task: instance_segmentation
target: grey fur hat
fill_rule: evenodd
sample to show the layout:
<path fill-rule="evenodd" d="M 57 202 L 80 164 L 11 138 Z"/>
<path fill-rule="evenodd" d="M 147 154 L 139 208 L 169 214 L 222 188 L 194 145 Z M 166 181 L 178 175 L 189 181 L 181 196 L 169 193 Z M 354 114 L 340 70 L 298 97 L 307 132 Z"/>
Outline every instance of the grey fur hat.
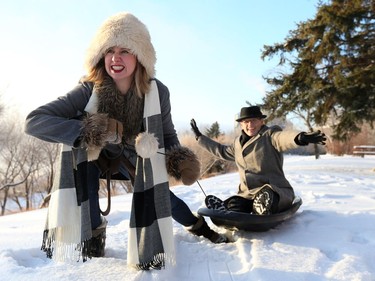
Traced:
<path fill-rule="evenodd" d="M 131 53 L 135 55 L 139 61 L 145 68 L 150 77 L 155 77 L 155 72 L 156 54 L 152 44 L 150 35 L 146 26 L 133 15 L 127 12 L 122 12 L 108 18 L 101 26 L 94 37 L 86 52 L 85 65 L 86 70 L 89 70 L 95 67 L 96 65 L 104 55 L 107 49 L 116 46 L 129 49 Z"/>

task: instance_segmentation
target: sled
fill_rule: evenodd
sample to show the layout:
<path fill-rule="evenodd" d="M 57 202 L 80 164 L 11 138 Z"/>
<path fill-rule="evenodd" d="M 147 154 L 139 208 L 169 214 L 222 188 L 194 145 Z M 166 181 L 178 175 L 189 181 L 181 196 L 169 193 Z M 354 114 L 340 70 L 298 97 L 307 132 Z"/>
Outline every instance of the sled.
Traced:
<path fill-rule="evenodd" d="M 283 212 L 269 215 L 258 215 L 246 213 L 231 211 L 226 211 L 210 209 L 204 207 L 198 210 L 198 214 L 209 217 L 214 224 L 218 226 L 223 227 L 230 230 L 241 230 L 257 232 L 263 232 L 275 227 L 285 221 L 292 217 L 297 211 L 302 204 L 302 199 L 299 197 L 295 197 L 291 207 Z"/>

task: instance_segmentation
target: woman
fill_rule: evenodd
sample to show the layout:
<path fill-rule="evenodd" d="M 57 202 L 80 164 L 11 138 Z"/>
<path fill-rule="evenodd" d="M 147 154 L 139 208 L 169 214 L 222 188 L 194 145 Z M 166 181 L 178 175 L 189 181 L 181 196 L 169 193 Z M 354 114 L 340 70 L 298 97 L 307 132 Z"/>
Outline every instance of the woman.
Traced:
<path fill-rule="evenodd" d="M 64 250 L 54 252 L 54 258 L 62 259 L 68 249 L 78 243 L 80 252 L 84 260 L 88 257 L 104 255 L 106 221 L 101 217 L 98 200 L 99 178 L 102 172 L 98 167 L 103 154 L 111 159 L 122 157 L 119 169 L 123 177 L 131 179 L 134 186 L 133 203 L 130 224 L 128 247 L 128 264 L 136 264 L 138 268 L 145 269 L 162 267 L 168 254 L 173 255 L 171 216 L 194 234 L 203 236 L 215 243 L 226 242 L 226 238 L 210 229 L 202 217 L 195 217 L 185 203 L 171 192 L 168 185 L 168 174 L 189 185 L 195 182 L 199 176 L 199 163 L 195 155 L 188 148 L 180 146 L 171 117 L 171 109 L 168 88 L 155 78 L 155 52 L 146 26 L 130 13 L 120 13 L 107 19 L 99 29 L 87 51 L 85 65 L 87 74 L 72 91 L 60 98 L 36 109 L 26 117 L 26 133 L 49 142 L 63 143 L 64 147 L 62 151 L 60 173 L 56 178 L 51 198 L 43 248 L 51 258 L 53 250 L 61 245 Z"/>

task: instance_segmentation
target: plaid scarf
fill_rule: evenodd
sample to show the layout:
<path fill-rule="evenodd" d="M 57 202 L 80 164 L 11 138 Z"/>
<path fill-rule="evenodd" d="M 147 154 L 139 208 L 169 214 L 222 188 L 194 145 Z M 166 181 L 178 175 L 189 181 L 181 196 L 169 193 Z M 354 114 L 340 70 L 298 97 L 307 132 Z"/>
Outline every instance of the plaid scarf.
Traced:
<path fill-rule="evenodd" d="M 164 267 L 166 261 L 174 262 L 173 228 L 172 223 L 169 185 L 165 161 L 165 151 L 163 141 L 163 131 L 159 95 L 156 82 L 152 80 L 150 92 L 145 97 L 143 120 L 143 126 L 146 132 L 154 135 L 159 141 L 158 153 L 150 158 L 144 159 L 138 156 L 136 168 L 128 242 L 128 265 L 134 266 L 139 269 L 146 270 L 153 268 L 159 269 Z M 78 260 L 82 257 L 84 262 L 88 259 L 87 250 L 88 241 L 92 235 L 88 196 L 87 175 L 87 153 L 81 149 L 75 149 L 63 145 L 57 174 L 54 181 L 43 238 L 42 250 L 46 252 L 47 256 L 58 261 Z M 97 99 L 94 91 L 86 108 L 94 112 Z"/>
<path fill-rule="evenodd" d="M 87 250 L 87 244 L 92 235 L 88 195 L 87 176 L 87 161 L 81 150 L 74 149 L 65 145 L 61 145 L 60 158 L 54 180 L 53 187 L 51 194 L 41 249 L 46 252 L 47 257 L 52 258 L 57 261 L 78 260 L 82 257 L 84 262 L 88 259 Z"/>
<path fill-rule="evenodd" d="M 146 270 L 153 268 L 159 269 L 165 266 L 166 259 L 173 261 L 174 257 L 173 228 L 172 224 L 169 186 L 165 158 L 165 151 L 163 141 L 163 133 L 161 113 L 159 96 L 156 82 L 152 81 L 150 94 L 145 95 L 145 100 L 143 124 L 146 132 L 154 135 L 159 140 L 159 148 L 157 153 L 149 158 L 145 159 L 138 157 L 136 167 L 136 174 L 134 184 L 134 190 L 130 223 L 128 246 L 128 265 L 134 265 L 139 269 Z"/>

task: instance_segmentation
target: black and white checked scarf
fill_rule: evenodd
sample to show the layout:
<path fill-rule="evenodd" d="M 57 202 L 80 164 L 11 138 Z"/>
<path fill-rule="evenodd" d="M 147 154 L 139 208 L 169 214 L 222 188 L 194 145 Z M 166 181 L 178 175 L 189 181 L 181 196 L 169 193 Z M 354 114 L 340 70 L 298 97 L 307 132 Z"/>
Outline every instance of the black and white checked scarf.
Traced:
<path fill-rule="evenodd" d="M 46 252 L 47 257 L 52 258 L 57 261 L 77 261 L 82 257 L 83 261 L 86 261 L 88 257 L 87 252 L 87 241 L 92 237 L 87 180 L 87 164 L 86 157 L 81 150 L 73 149 L 65 145 L 61 145 L 60 156 L 51 194 L 41 249 Z"/>
<path fill-rule="evenodd" d="M 143 120 L 143 126 L 146 132 L 155 136 L 159 141 L 158 153 L 145 159 L 138 156 L 136 167 L 136 172 L 128 238 L 127 264 L 139 269 L 146 270 L 153 268 L 159 269 L 164 267 L 167 261 L 174 263 L 174 247 L 169 185 L 165 161 L 165 152 L 163 140 L 163 131 L 159 95 L 156 82 L 152 80 L 150 92 L 145 97 Z M 46 252 L 48 257 L 53 257 L 56 261 L 79 260 L 81 256 L 85 262 L 88 256 L 85 250 L 87 241 L 91 238 L 91 226 L 88 197 L 87 174 L 86 175 L 87 155 L 82 155 L 82 150 L 76 150 L 64 145 L 61 152 L 59 172 L 55 177 L 54 186 L 50 201 L 47 218 L 46 227 L 44 232 L 42 249 Z M 91 107 L 89 111 L 95 112 L 91 105 L 97 104 L 97 98 L 93 92 L 87 108 Z M 91 99 L 96 101 L 90 103 Z"/>
<path fill-rule="evenodd" d="M 167 170 L 166 169 L 165 154 L 162 121 L 159 96 L 156 82 L 152 80 L 151 87 L 151 91 L 145 95 L 145 99 L 143 125 L 146 133 L 153 134 L 158 139 L 159 145 L 158 152 L 149 158 L 142 158 L 138 156 L 136 167 L 136 172 L 134 184 L 134 191 L 132 205 L 128 243 L 128 257 L 127 261 L 129 265 L 134 265 L 140 269 L 147 270 L 153 268 L 159 269 L 164 267 L 167 260 L 173 262 L 174 260 L 174 253 L 173 230 L 171 212 L 170 195 Z"/>

